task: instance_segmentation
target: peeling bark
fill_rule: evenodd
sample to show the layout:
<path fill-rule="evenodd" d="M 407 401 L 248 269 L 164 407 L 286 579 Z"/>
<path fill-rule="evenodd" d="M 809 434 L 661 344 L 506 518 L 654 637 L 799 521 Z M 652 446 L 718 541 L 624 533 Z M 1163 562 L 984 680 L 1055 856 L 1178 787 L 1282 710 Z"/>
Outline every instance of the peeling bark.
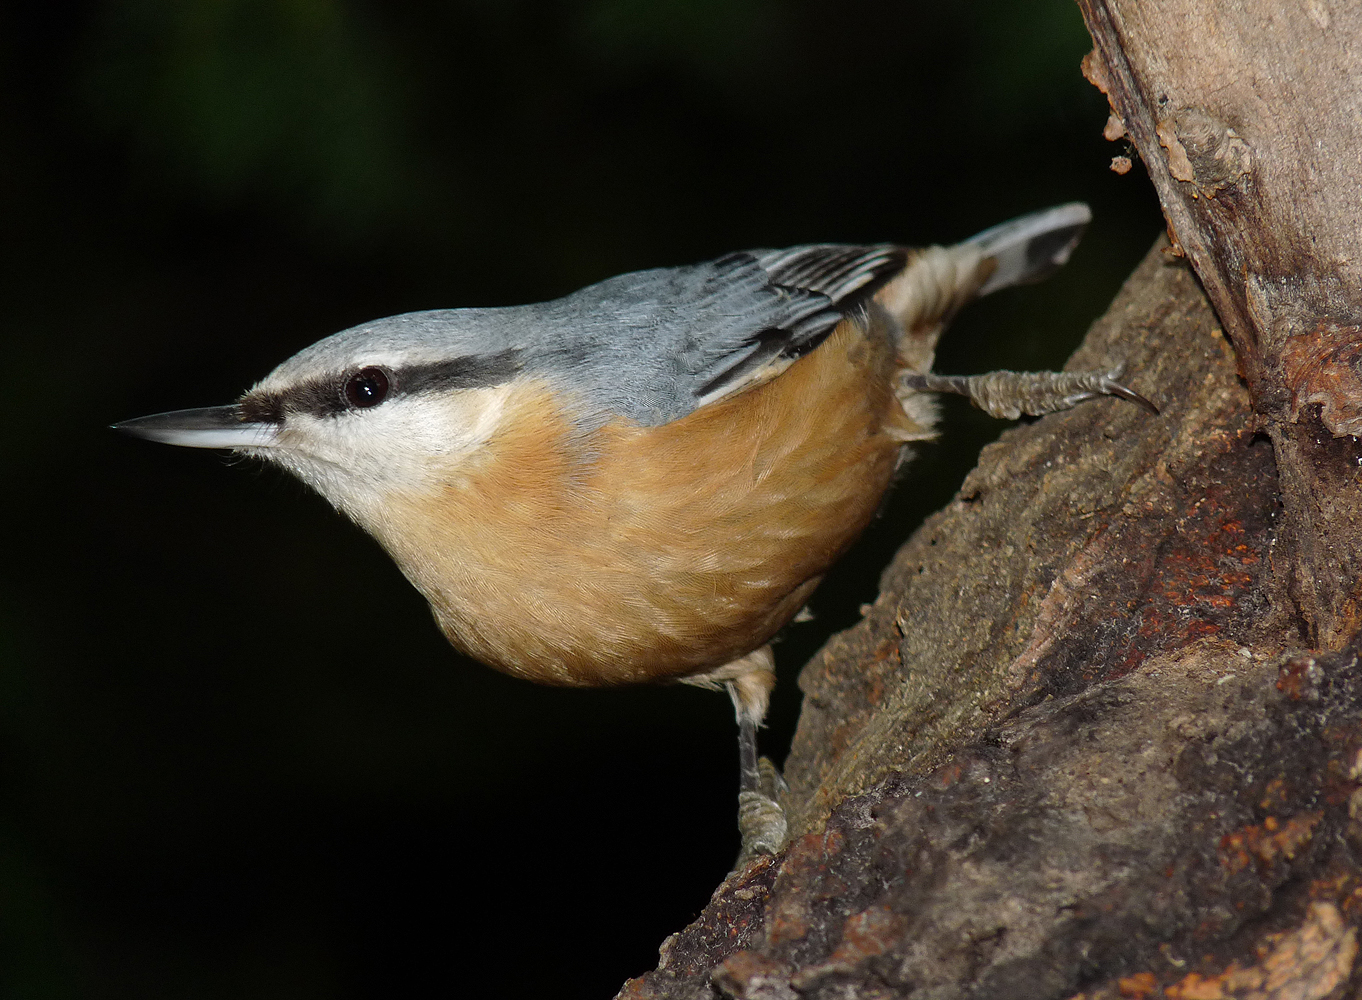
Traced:
<path fill-rule="evenodd" d="M 1070 363 L 1077 370 L 1126 365 L 1131 386 L 1162 405 L 1157 419 L 1115 400 L 1093 403 L 1010 430 L 988 448 L 951 505 L 928 520 L 897 555 L 862 623 L 833 639 L 802 672 L 805 707 L 786 768 L 791 845 L 729 877 L 698 920 L 666 942 L 658 969 L 624 985 L 624 998 L 1153 997 L 1321 998 L 1354 995 L 1362 904 L 1362 667 L 1358 655 L 1362 548 L 1361 433 L 1362 233 L 1356 213 L 1362 154 L 1362 9 L 1317 0 L 1205 10 L 1189 1 L 1079 0 L 1097 46 L 1083 68 L 1113 103 L 1106 136 L 1132 140 L 1159 189 L 1174 242 L 1153 249 Z"/>

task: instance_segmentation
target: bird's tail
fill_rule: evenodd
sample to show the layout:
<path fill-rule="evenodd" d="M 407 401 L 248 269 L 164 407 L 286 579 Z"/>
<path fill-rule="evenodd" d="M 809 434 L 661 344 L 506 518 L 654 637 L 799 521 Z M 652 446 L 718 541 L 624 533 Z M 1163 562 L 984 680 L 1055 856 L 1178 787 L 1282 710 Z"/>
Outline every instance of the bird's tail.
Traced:
<path fill-rule="evenodd" d="M 977 250 L 985 267 L 991 266 L 991 272 L 976 292 L 980 296 L 1011 285 L 1032 283 L 1043 279 L 1065 264 L 1091 219 L 1091 211 L 1085 203 L 1072 202 L 1023 216 L 985 230 L 953 248 L 957 251 Z"/>
<path fill-rule="evenodd" d="M 931 247 L 919 252 L 898 275 L 877 294 L 878 303 L 899 319 L 899 400 L 911 424 L 929 429 L 936 412 L 922 398 L 924 393 L 951 393 L 963 395 L 990 414 L 1007 419 L 1055 412 L 1101 396 L 1114 396 L 1133 402 L 1157 416 L 1158 406 L 1118 381 L 1121 370 L 1076 372 L 995 372 L 963 378 L 930 374 L 936 338 L 954 312 L 971 299 L 1008 286 L 1039 281 L 1066 263 L 1092 216 L 1087 204 L 1068 203 L 1002 223 L 952 247 Z"/>
<path fill-rule="evenodd" d="M 952 247 L 929 247 L 916 252 L 904 270 L 878 292 L 875 299 L 897 319 L 905 335 L 899 347 L 903 363 L 913 371 L 928 371 L 939 332 L 957 311 L 974 298 L 1008 286 L 1039 281 L 1066 263 L 1092 215 L 1088 205 L 1074 201 L 1020 217 L 986 230 Z"/>

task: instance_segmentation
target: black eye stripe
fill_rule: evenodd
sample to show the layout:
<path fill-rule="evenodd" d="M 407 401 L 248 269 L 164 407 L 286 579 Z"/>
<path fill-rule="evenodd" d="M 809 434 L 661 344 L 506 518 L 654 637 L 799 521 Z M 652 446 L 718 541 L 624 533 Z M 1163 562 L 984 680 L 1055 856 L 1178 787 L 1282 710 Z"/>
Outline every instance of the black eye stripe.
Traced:
<path fill-rule="evenodd" d="M 498 353 L 402 367 L 396 373 L 400 392 L 424 392 L 448 389 L 485 387 L 505 383 L 521 370 L 520 351 L 509 349 Z"/>
<path fill-rule="evenodd" d="M 475 388 L 504 384 L 521 370 L 519 350 L 511 349 L 494 354 L 394 367 L 365 365 L 361 368 L 380 370 L 389 382 L 385 398 L 455 389 Z M 299 412 L 321 417 L 335 416 L 350 410 L 353 404 L 347 397 L 347 386 L 360 370 L 356 368 L 337 375 L 307 380 L 282 391 L 247 393 L 238 404 L 244 421 L 281 424 L 288 412 Z"/>

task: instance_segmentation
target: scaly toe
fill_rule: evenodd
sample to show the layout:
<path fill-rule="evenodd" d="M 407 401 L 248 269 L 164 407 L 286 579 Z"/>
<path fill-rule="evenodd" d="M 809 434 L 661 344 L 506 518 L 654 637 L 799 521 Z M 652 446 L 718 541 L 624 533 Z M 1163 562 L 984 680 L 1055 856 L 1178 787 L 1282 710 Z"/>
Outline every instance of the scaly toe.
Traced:
<path fill-rule="evenodd" d="M 742 846 L 735 868 L 742 868 L 759 854 L 775 854 L 784 846 L 788 835 L 788 826 L 781 800 L 788 788 L 780 772 L 768 758 L 762 757 L 758 762 L 760 790 L 740 791 L 738 798 L 738 824 L 742 839 Z"/>

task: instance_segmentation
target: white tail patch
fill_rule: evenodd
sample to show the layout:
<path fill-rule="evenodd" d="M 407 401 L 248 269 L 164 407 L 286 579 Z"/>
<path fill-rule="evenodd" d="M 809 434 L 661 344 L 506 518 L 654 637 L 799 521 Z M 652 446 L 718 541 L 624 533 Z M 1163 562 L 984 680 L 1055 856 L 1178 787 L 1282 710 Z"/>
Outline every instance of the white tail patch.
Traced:
<path fill-rule="evenodd" d="M 958 249 L 976 248 L 984 259 L 994 261 L 994 270 L 977 292 L 981 295 L 1015 284 L 1023 284 L 1039 280 L 1066 263 L 1092 216 L 1089 206 L 1080 202 L 1072 202 L 1017 218 L 986 230 L 963 242 Z"/>

